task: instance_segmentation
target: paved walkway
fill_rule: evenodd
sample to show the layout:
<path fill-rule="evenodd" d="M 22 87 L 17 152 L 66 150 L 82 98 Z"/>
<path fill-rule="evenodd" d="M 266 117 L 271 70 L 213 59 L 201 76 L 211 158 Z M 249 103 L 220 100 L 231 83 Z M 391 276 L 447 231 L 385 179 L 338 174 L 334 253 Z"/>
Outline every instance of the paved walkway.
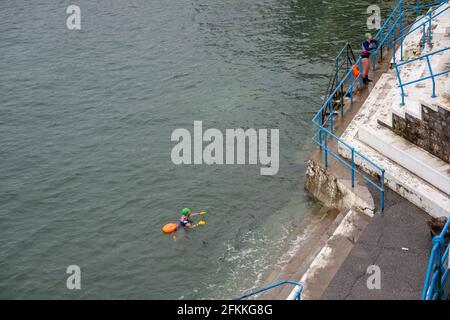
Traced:
<path fill-rule="evenodd" d="M 391 190 L 387 190 L 386 199 L 386 207 L 384 213 L 377 213 L 363 232 L 339 270 L 322 296 L 322 299 L 412 299 L 416 300 L 420 298 L 431 246 L 431 237 L 426 221 L 429 217 L 426 213 Z M 370 275 L 366 273 L 369 265 L 376 265 L 380 267 L 381 273 L 381 289 L 368 290 L 367 285 L 367 280 Z"/>

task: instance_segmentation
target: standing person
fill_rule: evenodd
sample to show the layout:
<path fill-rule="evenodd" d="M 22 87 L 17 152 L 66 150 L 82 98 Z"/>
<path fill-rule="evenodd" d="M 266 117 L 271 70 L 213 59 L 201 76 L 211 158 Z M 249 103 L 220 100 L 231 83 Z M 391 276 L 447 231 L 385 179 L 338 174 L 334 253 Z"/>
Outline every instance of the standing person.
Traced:
<path fill-rule="evenodd" d="M 367 84 L 368 83 L 373 81 L 368 78 L 368 76 L 371 65 L 370 57 L 371 51 L 376 49 L 378 46 L 378 41 L 374 40 L 372 34 L 370 33 L 366 33 L 365 35 L 366 39 L 362 44 L 362 63 L 363 69 L 362 73 L 363 79 L 363 83 Z"/>

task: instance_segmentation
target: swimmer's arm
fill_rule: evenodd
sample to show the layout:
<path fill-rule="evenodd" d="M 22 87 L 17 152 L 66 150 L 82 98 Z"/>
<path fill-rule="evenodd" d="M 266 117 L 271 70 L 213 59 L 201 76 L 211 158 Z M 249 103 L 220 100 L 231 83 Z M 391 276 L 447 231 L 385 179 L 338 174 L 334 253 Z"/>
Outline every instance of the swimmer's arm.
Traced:
<path fill-rule="evenodd" d="M 187 228 L 192 229 L 200 225 L 199 223 L 191 224 L 192 223 L 186 225 L 186 227 L 189 227 Z"/>
<path fill-rule="evenodd" d="M 207 212 L 201 211 L 199 212 L 195 212 L 190 214 L 190 217 L 194 216 L 199 215 L 205 214 Z"/>

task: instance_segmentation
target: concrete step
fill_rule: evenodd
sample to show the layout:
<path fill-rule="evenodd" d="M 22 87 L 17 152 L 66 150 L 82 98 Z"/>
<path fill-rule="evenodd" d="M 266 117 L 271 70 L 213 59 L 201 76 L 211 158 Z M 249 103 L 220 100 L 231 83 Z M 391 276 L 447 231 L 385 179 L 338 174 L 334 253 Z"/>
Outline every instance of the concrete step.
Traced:
<path fill-rule="evenodd" d="M 405 90 L 405 106 L 401 106 L 401 93 L 395 71 L 391 70 L 381 76 L 363 105 L 345 131 L 341 136 L 343 140 L 376 164 L 385 169 L 385 185 L 416 205 L 434 217 L 445 216 L 450 216 L 450 184 L 449 179 L 450 171 L 446 171 L 442 161 L 407 141 L 385 127 L 392 127 L 392 113 L 404 118 L 406 113 L 422 120 L 422 104 L 449 108 L 449 92 L 450 76 L 441 76 L 437 82 L 436 92 L 438 97 L 431 98 L 431 81 L 425 81 L 408 86 Z M 448 47 L 450 38 L 445 34 L 450 26 L 450 9 L 434 22 L 435 36 L 432 46 L 426 46 L 422 53 L 417 50 L 421 37 L 420 33 L 409 35 L 404 43 L 404 50 L 416 54 L 422 54 Z M 402 79 L 403 83 L 415 80 L 429 73 L 425 60 L 412 62 L 401 67 Z M 450 59 L 449 52 L 444 54 L 434 55 L 431 61 L 433 71 L 448 70 Z M 365 172 L 375 175 L 379 174 L 378 170 L 365 160 L 359 157 L 355 157 L 355 163 Z M 338 144 L 338 151 L 344 158 L 351 159 L 351 151 L 342 144 Z M 404 54 L 405 59 L 413 58 L 413 55 Z"/>
<path fill-rule="evenodd" d="M 392 130 L 393 122 L 393 114 L 403 119 L 406 119 L 406 114 L 407 114 L 423 122 L 423 117 L 422 115 L 424 106 L 436 112 L 441 108 L 448 109 L 448 108 L 437 101 L 433 102 L 421 99 L 411 101 L 407 108 L 394 103 L 390 108 L 384 108 L 387 110 L 381 110 L 377 115 L 377 123 Z"/>
<path fill-rule="evenodd" d="M 370 147 L 376 150 L 429 183 L 449 195 L 450 195 L 450 165 L 428 152 L 397 135 L 390 130 L 378 125 L 377 127 L 369 126 L 358 126 L 358 139 Z"/>
<path fill-rule="evenodd" d="M 431 98 L 432 90 L 432 80 L 427 80 L 404 87 L 405 93 L 405 106 L 401 106 L 401 91 L 398 85 L 398 80 L 395 73 L 392 73 L 396 78 L 388 80 L 393 89 L 384 98 L 383 104 L 391 107 L 388 113 L 385 107 L 385 112 L 381 113 L 378 118 L 379 122 L 388 126 L 392 126 L 392 112 L 405 119 L 405 112 L 417 118 L 421 119 L 421 105 L 441 105 L 445 107 L 448 103 L 448 89 L 450 82 L 450 78 L 447 74 L 436 79 L 436 98 Z M 421 55 L 435 51 L 448 46 L 450 23 L 450 10 L 448 10 L 433 20 L 433 38 L 431 46 L 427 45 L 423 50 L 419 49 L 421 41 L 422 32 L 419 29 L 407 37 L 404 42 L 404 62 Z M 429 75 L 428 67 L 425 58 L 399 67 L 402 82 L 406 83 Z M 450 51 L 446 51 L 429 57 L 432 69 L 435 74 L 449 69 Z M 446 4 L 437 10 L 441 11 L 450 5 Z M 396 56 L 398 57 L 397 62 L 399 62 L 400 50 L 397 50 Z"/>
<path fill-rule="evenodd" d="M 385 185 L 432 216 L 437 217 L 443 216 L 450 217 L 450 196 L 427 182 L 400 165 L 364 143 L 355 136 L 352 140 L 348 138 L 344 140 L 369 159 L 385 169 Z M 375 169 L 364 160 L 356 156 L 354 163 L 367 173 L 374 175 L 379 172 Z M 347 159 L 351 159 L 351 152 L 346 148 L 339 146 L 338 152 Z"/>
<path fill-rule="evenodd" d="M 341 138 L 345 139 L 347 136 L 350 139 L 357 134 L 357 130 L 356 123 L 366 123 L 376 116 L 377 112 L 383 109 L 383 100 L 385 96 L 389 94 L 390 90 L 392 89 L 392 85 L 395 81 L 394 76 L 390 73 L 384 73 L 379 79 L 376 83 L 370 94 L 365 101 L 361 109 L 365 110 L 365 112 L 358 112 L 343 134 Z"/>
<path fill-rule="evenodd" d="M 422 33 L 422 28 L 419 28 L 413 32 L 404 39 L 403 44 L 403 58 L 407 60 L 408 59 L 421 53 L 422 51 L 421 45 L 422 41 L 423 31 Z M 398 64 L 401 60 L 401 51 L 397 49 L 395 56 L 395 60 Z M 414 23 L 408 31 L 415 28 L 423 22 L 425 18 Z M 396 48 L 400 47 L 400 43 L 396 43 Z M 394 60 L 392 57 L 391 64 L 393 64 Z"/>

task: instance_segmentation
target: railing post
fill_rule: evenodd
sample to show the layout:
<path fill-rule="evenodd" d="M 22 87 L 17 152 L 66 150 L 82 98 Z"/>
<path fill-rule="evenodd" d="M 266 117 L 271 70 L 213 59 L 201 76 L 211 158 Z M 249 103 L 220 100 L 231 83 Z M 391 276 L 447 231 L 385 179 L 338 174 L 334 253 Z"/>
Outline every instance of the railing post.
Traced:
<path fill-rule="evenodd" d="M 380 198 L 381 196 L 380 203 L 381 211 L 384 211 L 385 193 L 384 183 L 385 171 L 383 168 L 381 171 L 381 182 L 380 180 L 381 188 L 382 188 Z"/>
<path fill-rule="evenodd" d="M 393 62 L 395 65 L 396 61 L 396 35 L 395 37 L 396 29 L 396 25 L 394 21 L 393 32 L 394 30 L 393 35 L 393 43 L 392 41 L 393 46 L 392 51 L 393 49 Z"/>
<path fill-rule="evenodd" d="M 430 97 L 434 98 L 436 97 L 435 90 L 435 81 L 434 76 L 432 70 L 430 61 L 429 56 L 426 56 L 426 59 L 430 74 L 432 82 L 432 96 Z"/>
<path fill-rule="evenodd" d="M 393 16 L 393 28 L 392 32 L 393 36 L 393 42 L 394 48 L 393 46 L 394 54 L 394 60 L 395 58 L 395 52 L 397 37 L 397 24 L 398 22 L 396 18 L 395 20 Z M 394 61 L 395 63 L 395 60 Z"/>
<path fill-rule="evenodd" d="M 324 164 L 327 169 L 328 165 L 328 155 L 327 138 L 327 133 L 328 132 L 324 131 Z"/>
<path fill-rule="evenodd" d="M 377 50 L 375 50 L 374 54 L 370 55 L 369 58 L 370 60 L 371 58 L 372 64 L 371 62 L 372 67 L 372 71 L 375 71 L 376 70 L 377 56 Z"/>
<path fill-rule="evenodd" d="M 350 100 L 352 104 L 353 102 L 353 95 L 354 79 L 353 72 L 350 72 L 350 88 L 349 86 L 350 94 Z"/>
<path fill-rule="evenodd" d="M 347 46 L 346 59 L 346 74 L 349 70 L 350 65 L 349 61 L 348 52 L 348 48 Z"/>
<path fill-rule="evenodd" d="M 390 43 L 391 33 L 389 33 L 390 27 L 390 22 L 391 24 L 390 18 L 386 26 L 386 34 L 385 38 L 386 42 L 386 48 L 388 51 L 390 47 Z"/>
<path fill-rule="evenodd" d="M 403 24 L 402 19 L 403 21 L 403 2 L 404 1 L 400 0 L 400 15 L 399 17 L 400 33 L 399 35 L 401 40 L 400 43 L 400 60 L 403 61 Z"/>
<path fill-rule="evenodd" d="M 422 47 L 423 51 L 425 49 L 426 33 L 426 27 L 424 23 L 423 26 L 423 30 L 422 43 Z"/>
<path fill-rule="evenodd" d="M 323 128 L 322 130 L 323 126 L 323 112 L 324 112 L 322 109 L 320 120 L 319 136 L 320 147 L 322 150 L 322 134 Z"/>
<path fill-rule="evenodd" d="M 335 71 L 336 77 L 336 83 L 334 84 L 338 84 L 340 82 L 339 79 L 339 66 L 338 68 L 339 63 L 338 59 L 336 59 L 336 63 L 335 67 L 336 73 Z M 335 89 L 334 87 L 333 91 Z"/>
<path fill-rule="evenodd" d="M 430 257 L 425 278 L 424 285 L 422 290 L 422 294 L 421 298 L 422 300 L 426 300 L 429 295 L 429 287 L 431 282 L 430 282 L 434 265 L 436 249 L 436 247 L 433 243 L 433 248 L 431 251 Z M 434 242 L 434 237 L 433 240 Z"/>
<path fill-rule="evenodd" d="M 405 105 L 405 101 L 404 96 L 405 96 L 404 91 L 403 84 L 402 86 L 401 76 L 399 71 L 398 66 L 397 64 L 394 64 L 394 68 L 395 68 L 399 84 L 399 86 L 401 90 L 402 101 L 401 104 L 403 106 Z"/>
<path fill-rule="evenodd" d="M 333 132 L 333 99 L 334 98 L 330 97 L 329 107 L 330 117 L 330 131 Z"/>
<path fill-rule="evenodd" d="M 432 31 L 432 15 L 430 11 L 429 14 L 429 19 L 428 36 L 428 43 L 429 47 L 431 45 Z"/>
<path fill-rule="evenodd" d="M 352 146 L 351 151 L 352 152 L 351 159 L 351 185 L 353 189 L 354 187 L 355 181 L 355 177 L 354 160 L 354 149 Z"/>
<path fill-rule="evenodd" d="M 433 284 L 432 285 L 432 292 L 430 292 L 432 299 L 436 294 L 436 300 L 441 300 L 442 296 L 442 288 L 441 284 L 442 278 L 442 259 L 441 254 L 444 241 L 442 240 L 444 239 L 439 236 L 435 236 L 432 241 L 433 245 L 437 245 L 437 248 L 435 254 L 435 262 L 434 269 L 435 269 L 433 273 L 432 280 L 435 279 L 435 283 Z M 437 274 L 436 279 L 434 274 Z"/>
<path fill-rule="evenodd" d="M 362 74 L 363 68 L 362 64 L 362 60 L 360 57 L 359 62 L 359 82 L 360 90 L 360 94 L 362 94 L 363 80 Z"/>

